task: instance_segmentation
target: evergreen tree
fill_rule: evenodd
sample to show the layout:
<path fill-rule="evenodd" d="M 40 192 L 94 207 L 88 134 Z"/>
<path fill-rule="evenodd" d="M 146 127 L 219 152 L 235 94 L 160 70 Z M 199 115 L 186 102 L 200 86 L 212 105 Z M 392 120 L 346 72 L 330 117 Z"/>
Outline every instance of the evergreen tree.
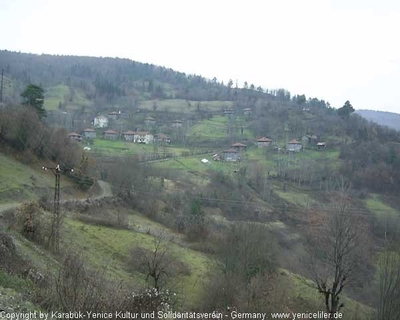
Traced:
<path fill-rule="evenodd" d="M 343 107 L 339 108 L 338 111 L 337 110 L 339 116 L 344 119 L 344 118 L 348 118 L 350 115 L 352 113 L 356 110 L 354 109 L 349 101 L 346 101 Z"/>
<path fill-rule="evenodd" d="M 43 106 L 44 104 L 44 91 L 42 87 L 35 85 L 31 84 L 26 87 L 26 89 L 22 92 L 21 96 L 23 100 L 22 104 L 35 108 L 38 115 L 40 119 L 44 117 L 46 117 L 46 111 Z"/>

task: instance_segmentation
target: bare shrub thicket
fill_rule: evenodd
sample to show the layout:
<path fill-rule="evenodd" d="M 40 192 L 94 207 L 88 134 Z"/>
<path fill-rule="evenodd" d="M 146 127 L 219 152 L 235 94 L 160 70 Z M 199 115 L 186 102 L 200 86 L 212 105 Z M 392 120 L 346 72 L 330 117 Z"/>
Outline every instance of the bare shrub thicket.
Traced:
<path fill-rule="evenodd" d="M 159 290 L 164 286 L 168 278 L 180 275 L 186 275 L 190 274 L 190 270 L 184 263 L 180 261 L 176 255 L 171 249 L 171 244 L 173 239 L 161 233 L 154 237 L 152 249 L 147 249 L 137 246 L 131 250 L 131 254 L 130 265 L 145 275 L 145 279 L 148 284 L 158 290 Z"/>
<path fill-rule="evenodd" d="M 129 229 L 129 218 L 126 209 L 121 208 L 117 205 L 113 204 L 109 205 L 100 203 L 102 201 L 96 201 L 95 203 L 91 203 L 86 206 L 83 206 L 82 210 L 76 216 L 77 219 L 83 222 L 94 225 L 99 225 L 119 229 Z"/>
<path fill-rule="evenodd" d="M 22 274 L 24 270 L 28 268 L 28 263 L 18 254 L 16 246 L 13 237 L 5 232 L 0 231 L 0 269 L 4 269 L 7 273 L 16 274 L 18 275 Z"/>
<path fill-rule="evenodd" d="M 116 312 L 121 311 L 125 312 L 138 313 L 140 318 L 140 312 L 165 311 L 169 311 L 174 303 L 174 295 L 168 291 L 163 291 L 152 288 L 143 289 L 141 288 L 135 288 L 131 283 L 117 283 L 106 278 L 106 270 L 96 271 L 89 269 L 85 264 L 81 255 L 67 252 L 58 270 L 51 278 L 46 287 L 40 289 L 35 292 L 35 300 L 43 308 L 47 310 L 57 310 L 61 312 L 79 311 L 86 312 L 108 312 L 113 313 L 115 319 Z"/>
<path fill-rule="evenodd" d="M 214 271 L 210 276 L 210 281 L 205 291 L 202 307 L 208 310 L 223 309 L 234 306 L 241 311 L 249 310 L 256 311 L 268 310 L 265 302 L 269 296 L 275 294 L 268 289 L 273 287 L 275 282 L 276 264 L 278 252 L 278 248 L 275 240 L 264 225 L 253 223 L 235 223 L 226 231 L 218 246 L 217 255 L 221 263 L 221 268 Z"/>
<path fill-rule="evenodd" d="M 50 217 L 44 213 L 42 209 L 37 202 L 33 201 L 29 201 L 22 204 L 18 209 L 16 214 L 16 218 L 15 227 L 22 235 L 28 239 L 36 242 L 40 244 L 44 244 L 49 237 L 51 225 L 50 221 Z"/>
<path fill-rule="evenodd" d="M 377 271 L 379 287 L 378 291 L 377 320 L 391 320 L 400 319 L 400 253 L 392 248 L 386 248 L 380 255 L 378 261 L 378 269 Z"/>

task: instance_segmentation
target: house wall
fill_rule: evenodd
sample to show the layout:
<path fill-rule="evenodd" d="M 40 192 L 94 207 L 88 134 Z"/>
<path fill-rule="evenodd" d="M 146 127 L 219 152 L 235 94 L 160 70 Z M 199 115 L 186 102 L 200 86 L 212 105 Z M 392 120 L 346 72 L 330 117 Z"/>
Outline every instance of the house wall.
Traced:
<path fill-rule="evenodd" d="M 123 138 L 127 141 L 134 141 L 134 139 L 135 135 L 131 134 L 127 134 L 123 135 Z"/>
<path fill-rule="evenodd" d="M 117 135 L 115 134 L 104 134 L 104 139 L 111 140 L 115 140 L 117 139 Z"/>
<path fill-rule="evenodd" d="M 94 119 L 93 123 L 95 128 L 103 128 L 108 127 L 108 119 L 106 118 L 94 118 Z"/>
<path fill-rule="evenodd" d="M 147 135 L 135 135 L 134 138 L 134 142 L 139 143 L 143 143 L 147 144 L 152 143 L 154 139 L 153 135 L 149 135 L 149 134 Z"/>
<path fill-rule="evenodd" d="M 269 146 L 271 142 L 257 142 L 258 147 L 260 148 L 264 147 L 268 147 Z"/>
<path fill-rule="evenodd" d="M 240 158 L 239 157 L 238 153 L 225 153 L 224 156 L 225 161 L 236 161 Z"/>
<path fill-rule="evenodd" d="M 298 152 L 299 151 L 302 149 L 302 145 L 300 144 L 287 144 L 287 150 L 292 151 Z"/>
<path fill-rule="evenodd" d="M 83 135 L 87 138 L 92 138 L 90 139 L 95 138 L 96 138 L 96 132 L 83 132 Z"/>

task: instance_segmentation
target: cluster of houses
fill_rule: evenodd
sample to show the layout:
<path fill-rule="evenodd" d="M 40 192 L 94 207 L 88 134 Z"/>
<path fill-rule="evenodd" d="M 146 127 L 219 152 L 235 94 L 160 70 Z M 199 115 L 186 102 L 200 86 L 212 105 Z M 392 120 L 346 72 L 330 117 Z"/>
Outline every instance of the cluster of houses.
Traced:
<path fill-rule="evenodd" d="M 133 131 L 129 130 L 121 133 L 110 129 L 107 129 L 101 133 L 103 139 L 110 140 L 116 140 L 121 139 L 130 142 L 146 144 L 157 143 L 164 145 L 171 143 L 171 139 L 166 135 L 162 133 L 155 135 L 151 134 L 150 131 Z M 97 136 L 97 132 L 95 128 L 107 128 L 109 123 L 109 119 L 118 120 L 121 116 L 121 112 L 112 111 L 108 113 L 107 117 L 102 115 L 95 117 L 93 121 L 93 128 L 84 129 L 81 134 L 74 132 L 68 134 L 69 138 L 79 141 L 86 139 L 95 139 Z M 299 140 L 293 139 L 286 143 L 286 152 L 300 152 L 305 146 L 310 145 L 316 146 L 317 149 L 324 149 L 326 146 L 325 142 L 319 142 L 317 136 L 313 135 L 305 135 Z M 240 161 L 243 154 L 246 150 L 247 146 L 239 141 L 230 146 L 230 148 L 222 152 L 222 158 L 220 154 L 215 154 L 212 158 L 216 161 L 222 160 L 229 161 Z M 267 148 L 271 146 L 274 140 L 264 136 L 265 137 L 258 138 L 256 144 L 258 148 Z M 156 120 L 150 117 L 144 118 L 144 124 L 146 128 L 149 128 L 156 124 Z M 178 128 L 182 127 L 184 121 L 176 119 L 177 120 L 172 120 L 171 125 L 174 128 Z M 234 114 L 234 109 L 224 109 L 223 111 L 225 115 L 230 115 Z M 251 115 L 251 108 L 245 108 L 242 112 L 246 115 Z"/>
<path fill-rule="evenodd" d="M 223 109 L 223 114 L 227 116 L 231 116 L 235 114 L 235 110 L 232 108 L 227 108 Z M 250 108 L 244 108 L 243 110 L 243 114 L 246 116 L 248 116 L 252 114 L 252 109 Z"/>
<path fill-rule="evenodd" d="M 149 144 L 155 142 L 162 144 L 168 144 L 172 141 L 169 137 L 162 133 L 155 135 L 151 134 L 150 131 L 133 131 L 129 130 L 122 133 L 109 129 L 102 132 L 102 138 L 108 140 L 116 140 L 120 139 L 131 142 Z M 68 137 L 80 142 L 84 139 L 94 139 L 97 137 L 97 133 L 96 129 L 108 128 L 109 124 L 109 119 L 117 120 L 122 116 L 121 111 L 112 111 L 107 114 L 107 116 L 101 115 L 94 118 L 92 123 L 94 128 L 88 128 L 83 130 L 81 134 L 74 132 L 69 133 Z M 156 124 L 156 120 L 151 117 L 146 117 L 144 120 L 144 124 L 146 128 L 151 128 Z M 172 128 L 178 128 L 182 127 L 184 122 L 178 119 L 174 119 L 171 123 Z"/>
<path fill-rule="evenodd" d="M 244 144 L 239 142 L 235 142 L 237 143 L 232 144 L 229 149 L 223 151 L 223 159 L 226 161 L 231 161 L 235 162 L 241 160 L 241 155 L 246 151 L 247 147 L 248 146 Z M 273 141 L 270 139 L 266 137 L 262 137 L 262 138 L 257 139 L 257 146 L 260 148 L 266 148 L 270 146 Z M 219 154 L 215 154 L 212 158 L 216 161 L 222 160 Z"/>
<path fill-rule="evenodd" d="M 244 144 L 238 142 L 231 145 L 229 149 L 223 151 L 223 160 L 236 162 L 241 160 L 241 157 L 246 150 L 247 146 Z M 294 139 L 286 143 L 286 152 L 300 152 L 303 148 L 303 142 Z M 260 137 L 262 138 L 257 139 L 257 144 L 258 148 L 267 148 L 271 146 L 273 142 L 273 140 L 269 138 L 265 137 Z M 315 144 L 318 150 L 324 149 L 326 146 L 326 142 L 317 142 Z M 213 159 L 217 161 L 221 160 L 221 156 L 218 154 L 214 154 Z M 304 140 L 304 137 L 301 139 Z M 307 142 L 310 143 L 312 142 Z"/>
<path fill-rule="evenodd" d="M 129 130 L 121 133 L 121 136 L 117 131 L 111 130 L 104 130 L 102 134 L 103 139 L 110 140 L 116 140 L 120 138 L 126 141 L 131 142 L 137 143 L 148 144 L 155 142 L 162 144 L 169 144 L 171 141 L 169 137 L 162 133 L 155 135 L 152 134 L 148 131 L 133 131 Z M 82 134 L 74 132 L 69 133 L 68 136 L 70 138 L 80 142 L 84 139 L 92 139 L 96 138 L 96 130 L 90 128 L 83 130 Z"/>
<path fill-rule="evenodd" d="M 107 128 L 109 125 L 109 119 L 116 120 L 123 116 L 122 115 L 121 111 L 115 112 L 117 111 L 112 111 L 107 114 L 107 116 L 101 115 L 94 118 L 92 123 L 94 128 Z M 150 117 L 146 117 L 144 120 L 144 125 L 147 127 L 151 127 L 155 125 L 157 121 L 154 118 Z M 171 122 L 172 127 L 177 128 L 182 127 L 183 123 L 183 121 L 178 119 L 172 121 L 172 124 Z"/>

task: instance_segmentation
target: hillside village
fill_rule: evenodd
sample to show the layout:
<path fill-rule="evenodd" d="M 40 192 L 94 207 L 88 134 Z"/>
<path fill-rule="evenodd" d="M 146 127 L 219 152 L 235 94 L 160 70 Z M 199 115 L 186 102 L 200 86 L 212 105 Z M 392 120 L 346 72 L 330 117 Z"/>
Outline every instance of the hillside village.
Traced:
<path fill-rule="evenodd" d="M 400 224 L 400 132 L 368 122 L 355 114 L 349 100 L 334 108 L 326 101 L 281 89 L 267 89 L 251 84 L 242 88 L 233 85 L 152 65 L 122 59 L 37 55 L 0 51 L 0 67 L 5 69 L 4 104 L 0 112 L 0 309 L 23 311 L 30 310 L 89 310 L 142 312 L 167 311 L 227 312 L 232 308 L 244 312 L 311 311 L 342 312 L 344 320 L 375 319 L 385 300 L 382 283 L 385 272 L 398 267 L 398 232 Z M 44 98 L 23 98 L 33 83 Z M 60 249 L 51 245 L 57 237 Z"/>
<path fill-rule="evenodd" d="M 120 111 L 111 111 L 104 115 L 95 116 L 91 122 L 92 127 L 83 129 L 80 133 L 74 132 L 68 133 L 68 137 L 76 141 L 89 144 L 96 138 L 113 141 L 117 140 L 143 144 L 152 144 L 167 145 L 171 144 L 171 138 L 163 133 L 154 133 L 159 131 L 157 127 L 168 128 L 169 132 L 181 130 L 181 128 L 188 125 L 183 120 L 175 119 L 167 123 L 157 123 L 156 119 L 149 117 L 144 118 L 142 126 L 143 131 L 134 131 L 131 130 L 121 131 L 122 127 L 126 127 L 124 120 L 138 113 L 125 114 Z M 270 149 L 271 152 L 299 152 L 303 150 L 303 145 L 316 150 L 322 150 L 326 148 L 326 143 L 318 140 L 316 135 L 304 134 L 299 140 L 293 139 L 284 143 L 281 148 L 278 143 L 267 137 L 261 137 L 254 139 L 243 139 L 243 141 L 252 146 Z M 240 161 L 240 155 L 246 151 L 247 145 L 243 143 L 237 142 L 232 144 L 229 148 L 214 154 L 213 161 Z M 231 120 L 235 113 L 234 109 L 223 109 L 223 115 Z M 252 113 L 250 108 L 243 108 L 243 114 L 248 121 Z M 86 147 L 87 151 L 91 150 L 90 147 Z M 83 123 L 78 118 L 77 122 Z M 241 134 L 243 134 L 243 128 L 241 128 Z M 216 111 L 215 115 L 219 116 Z M 144 131 L 146 129 L 150 131 Z"/>

